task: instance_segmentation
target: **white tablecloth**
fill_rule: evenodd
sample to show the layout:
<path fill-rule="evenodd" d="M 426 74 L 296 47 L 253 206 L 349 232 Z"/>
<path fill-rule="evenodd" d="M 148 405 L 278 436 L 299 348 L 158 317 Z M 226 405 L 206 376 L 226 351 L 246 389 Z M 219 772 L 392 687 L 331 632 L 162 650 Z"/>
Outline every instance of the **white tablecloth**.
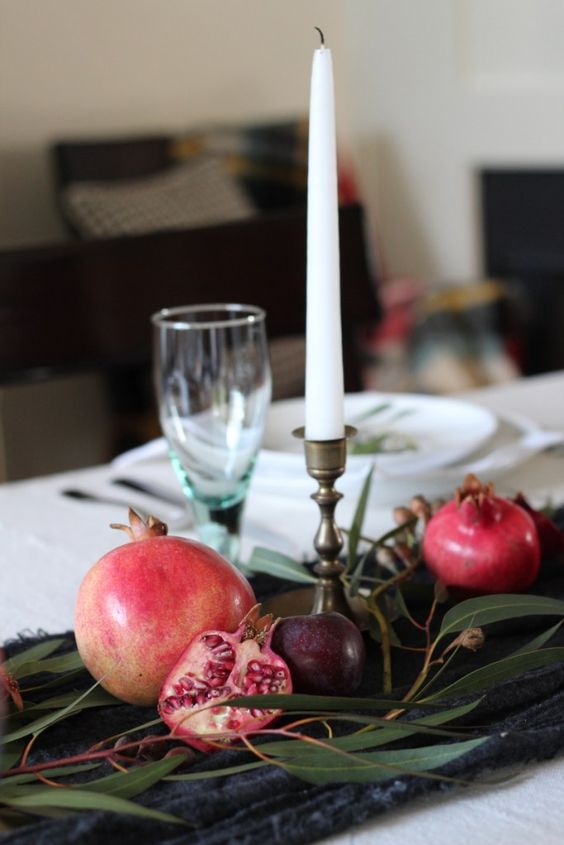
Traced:
<path fill-rule="evenodd" d="M 141 494 L 124 492 L 110 483 L 116 468 L 102 466 L 63 474 L 0 485 L 0 545 L 2 584 L 0 639 L 5 640 L 24 630 L 58 632 L 72 629 L 74 600 L 80 581 L 90 566 L 108 549 L 121 543 L 123 538 L 108 526 L 110 522 L 126 521 L 126 509 L 72 500 L 59 494 L 63 488 L 80 487 L 126 500 L 146 510 L 156 511 L 166 520 L 168 506 L 159 506 Z M 534 833 L 546 845 L 563 842 L 564 806 L 560 792 L 564 781 L 564 759 L 530 768 L 526 774 L 509 785 L 491 790 L 467 790 L 445 799 L 435 799 L 427 805 L 395 811 L 363 828 L 332 839 L 331 843 L 363 845 L 377 841 L 381 845 L 394 842 L 479 845 L 495 842 L 499 845 L 521 845 Z M 297 497 L 267 495 L 251 488 L 246 511 L 245 533 L 245 554 L 257 543 L 299 555 L 310 546 L 319 516 L 315 504 Z M 513 412 L 525 415 L 547 428 L 564 430 L 564 371 L 460 395 L 497 412 Z M 564 502 L 564 454 L 546 453 L 536 456 L 497 480 L 498 491 L 510 494 L 522 488 L 533 503 Z M 141 464 L 128 474 L 178 487 L 166 460 Z M 391 526 L 391 508 L 399 502 L 391 501 L 388 506 L 370 507 L 367 529 L 375 535 Z M 342 526 L 349 524 L 355 504 L 353 496 L 339 504 L 338 517 Z"/>

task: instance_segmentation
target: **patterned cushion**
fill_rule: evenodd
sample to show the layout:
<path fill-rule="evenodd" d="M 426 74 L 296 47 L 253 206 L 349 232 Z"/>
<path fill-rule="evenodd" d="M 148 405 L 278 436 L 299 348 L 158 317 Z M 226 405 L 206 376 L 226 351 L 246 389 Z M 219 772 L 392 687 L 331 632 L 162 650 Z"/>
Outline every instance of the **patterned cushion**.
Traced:
<path fill-rule="evenodd" d="M 157 174 L 133 180 L 120 180 L 116 182 L 84 182 L 71 184 L 63 191 L 62 200 L 66 215 L 83 238 L 91 238 L 144 233 L 159 230 L 202 226 L 251 217 L 256 211 L 244 191 L 226 171 L 222 163 L 214 158 L 201 158 L 194 162 L 178 165 Z"/>
<path fill-rule="evenodd" d="M 307 116 L 294 119 L 264 123 L 218 124 L 193 130 L 172 140 L 169 153 L 173 161 L 180 162 L 192 161 L 203 155 L 212 155 L 222 160 L 227 171 L 235 177 L 260 211 L 268 211 L 293 207 L 306 207 L 307 192 L 308 122 Z M 359 197 L 350 161 L 339 144 L 338 157 L 338 181 L 339 199 L 342 204 L 356 202 Z"/>

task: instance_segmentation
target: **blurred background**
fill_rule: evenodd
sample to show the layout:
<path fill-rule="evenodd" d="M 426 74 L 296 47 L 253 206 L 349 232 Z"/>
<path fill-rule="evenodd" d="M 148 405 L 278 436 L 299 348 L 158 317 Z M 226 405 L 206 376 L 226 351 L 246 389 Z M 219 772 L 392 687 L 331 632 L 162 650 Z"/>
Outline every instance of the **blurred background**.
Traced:
<path fill-rule="evenodd" d="M 135 289 L 150 284 L 142 274 L 150 263 L 155 297 L 145 306 L 183 304 L 204 295 L 189 291 L 195 252 L 221 253 L 226 240 L 178 241 L 185 230 L 223 229 L 231 233 L 229 245 L 257 222 L 304 212 L 309 80 L 319 25 L 333 53 L 338 121 L 341 201 L 362 207 L 362 247 L 374 294 L 374 312 L 365 315 L 360 341 L 361 386 L 371 389 L 447 393 L 564 367 L 564 51 L 564 5 L 558 0 L 329 0 L 165 0 L 0 0 L 0 479 L 15 479 L 105 461 L 118 451 L 158 433 L 150 405 L 150 340 L 143 310 L 128 316 Z M 301 367 L 299 327 L 281 328 L 274 349 L 280 374 L 278 398 L 298 394 L 304 385 L 285 376 Z M 163 217 L 163 191 L 170 211 L 171 179 L 179 175 L 201 193 L 187 216 Z M 183 256 L 169 273 L 183 274 L 187 286 L 168 289 L 155 258 L 177 252 Z M 108 342 L 96 349 L 93 338 L 124 333 L 123 350 Z M 258 236 L 276 264 L 277 242 L 261 227 Z M 126 350 L 127 324 L 142 319 L 143 330 Z M 354 280 L 343 266 L 343 299 L 354 298 Z M 93 302 L 119 314 L 105 329 Z M 152 240 L 152 231 L 175 230 L 175 243 Z M 293 254 L 298 275 L 305 272 L 301 240 Z M 84 345 L 86 315 L 93 314 L 88 350 Z M 304 304 L 295 293 L 289 307 L 302 313 Z M 132 224 L 131 203 L 144 205 Z M 268 271 L 261 270 L 267 308 Z M 230 184 L 213 168 L 219 159 Z M 234 278 L 232 298 L 243 297 Z"/>

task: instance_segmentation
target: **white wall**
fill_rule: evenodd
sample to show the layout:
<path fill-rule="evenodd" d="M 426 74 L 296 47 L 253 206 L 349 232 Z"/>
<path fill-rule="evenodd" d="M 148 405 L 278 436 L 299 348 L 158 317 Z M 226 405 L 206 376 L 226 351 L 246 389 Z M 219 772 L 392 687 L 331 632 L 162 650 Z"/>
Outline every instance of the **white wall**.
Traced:
<path fill-rule="evenodd" d="M 311 54 L 318 41 L 312 26 L 321 25 L 334 52 L 338 117 L 343 137 L 349 138 L 359 169 L 359 178 L 374 231 L 378 231 L 388 272 L 414 274 L 428 281 L 471 278 L 481 271 L 475 169 L 484 163 L 564 164 L 564 51 L 561 46 L 564 29 L 564 2 L 558 0 L 207 0 L 0 0 L 0 247 L 49 240 L 63 236 L 53 207 L 46 147 L 54 139 L 72 135 L 183 128 L 209 120 L 283 117 L 307 109 Z"/>
<path fill-rule="evenodd" d="M 466 280 L 480 272 L 480 239 L 476 169 L 485 164 L 554 165 L 564 168 L 564 51 L 561 44 L 564 31 L 564 3 L 560 0 L 357 0 L 346 7 L 346 49 L 351 61 L 349 89 L 358 95 L 350 102 L 350 120 L 372 217 L 378 224 L 389 271 L 397 273 L 411 273 L 428 280 Z"/>
<path fill-rule="evenodd" d="M 47 146 L 54 140 L 70 136 L 188 128 L 205 121 L 284 117 L 307 111 L 311 52 L 319 44 L 314 25 L 323 26 L 336 52 L 340 53 L 340 8 L 337 0 L 201 0 L 0 0 L 0 246 L 48 241 L 63 235 L 53 207 Z"/>

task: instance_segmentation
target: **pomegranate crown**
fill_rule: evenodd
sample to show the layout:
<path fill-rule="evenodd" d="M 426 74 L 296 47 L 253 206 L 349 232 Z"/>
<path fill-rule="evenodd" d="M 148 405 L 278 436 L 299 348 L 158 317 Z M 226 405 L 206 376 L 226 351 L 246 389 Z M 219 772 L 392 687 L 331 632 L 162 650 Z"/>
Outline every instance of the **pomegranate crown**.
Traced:
<path fill-rule="evenodd" d="M 125 531 L 132 542 L 144 540 L 155 537 L 167 535 L 168 531 L 168 526 L 155 516 L 149 515 L 145 521 L 134 509 L 130 507 L 128 513 L 129 525 L 114 523 L 109 524 L 111 528 L 117 529 Z"/>
<path fill-rule="evenodd" d="M 466 500 L 470 500 L 479 508 L 485 499 L 495 496 L 495 489 L 492 481 L 484 484 L 473 474 L 467 474 L 464 479 L 461 487 L 457 488 L 455 495 L 456 502 L 459 506 Z"/>
<path fill-rule="evenodd" d="M 273 615 L 270 613 L 261 616 L 261 605 L 256 603 L 246 615 L 241 622 L 239 628 L 241 632 L 241 642 L 252 639 L 257 641 L 259 645 L 263 644 L 268 636 L 270 636 L 279 620 L 273 620 Z"/>

